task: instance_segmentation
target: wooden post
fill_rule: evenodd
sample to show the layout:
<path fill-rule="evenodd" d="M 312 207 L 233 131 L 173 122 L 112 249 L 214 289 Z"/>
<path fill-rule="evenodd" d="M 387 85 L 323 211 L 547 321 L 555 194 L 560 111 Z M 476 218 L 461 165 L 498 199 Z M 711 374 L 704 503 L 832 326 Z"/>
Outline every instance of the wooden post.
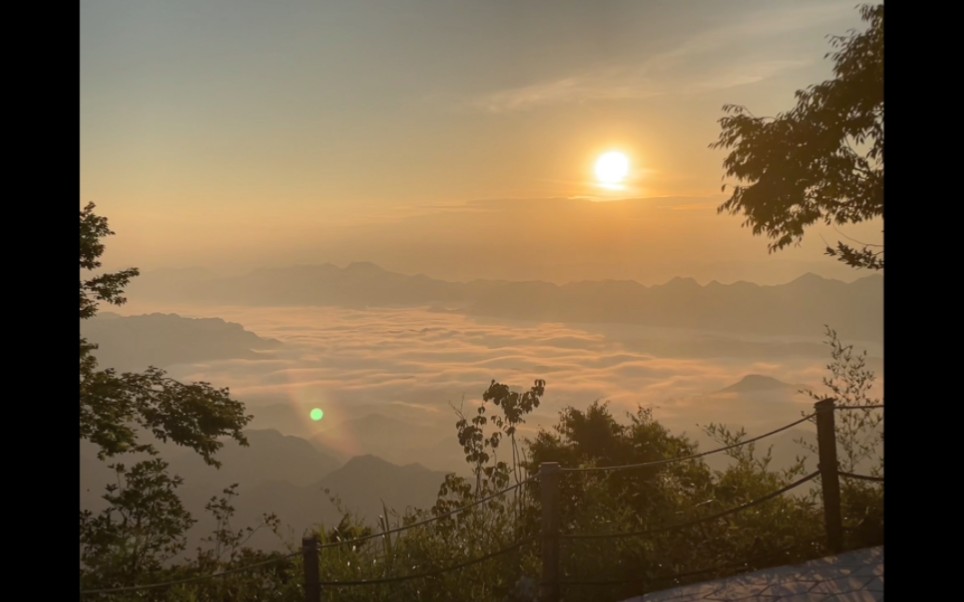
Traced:
<path fill-rule="evenodd" d="M 319 555 L 319 543 L 317 533 L 312 535 L 303 537 L 302 543 L 303 559 L 305 579 L 305 602 L 321 602 L 321 597 Z"/>
<path fill-rule="evenodd" d="M 545 462 L 540 465 L 539 476 L 542 510 L 542 577 L 540 589 L 540 597 L 542 602 L 558 602 L 561 597 L 559 578 L 559 480 L 561 473 L 560 465 L 555 462 Z"/>
<path fill-rule="evenodd" d="M 815 403 L 819 462 L 818 468 L 821 475 L 821 480 L 828 549 L 835 553 L 841 552 L 843 547 L 840 489 L 839 481 L 835 431 L 834 398 L 828 398 Z"/>

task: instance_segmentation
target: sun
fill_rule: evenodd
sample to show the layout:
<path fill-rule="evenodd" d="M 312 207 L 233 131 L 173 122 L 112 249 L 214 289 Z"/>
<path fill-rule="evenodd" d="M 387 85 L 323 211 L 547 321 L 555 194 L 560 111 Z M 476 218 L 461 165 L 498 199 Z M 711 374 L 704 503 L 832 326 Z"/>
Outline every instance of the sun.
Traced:
<path fill-rule="evenodd" d="M 597 160 L 595 164 L 595 173 L 599 182 L 603 187 L 610 188 L 620 188 L 623 183 L 629 174 L 630 166 L 630 161 L 628 156 L 624 153 L 617 151 L 610 151 L 601 155 Z"/>

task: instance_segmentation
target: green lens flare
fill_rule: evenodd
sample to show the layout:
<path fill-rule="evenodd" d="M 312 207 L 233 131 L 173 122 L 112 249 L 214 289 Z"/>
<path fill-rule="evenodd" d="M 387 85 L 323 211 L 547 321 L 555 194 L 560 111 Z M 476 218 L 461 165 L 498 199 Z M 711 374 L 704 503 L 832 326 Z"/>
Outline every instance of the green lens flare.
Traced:
<path fill-rule="evenodd" d="M 319 421 L 323 419 L 324 415 L 324 411 L 318 408 L 311 409 L 310 416 L 311 420 L 315 421 Z"/>

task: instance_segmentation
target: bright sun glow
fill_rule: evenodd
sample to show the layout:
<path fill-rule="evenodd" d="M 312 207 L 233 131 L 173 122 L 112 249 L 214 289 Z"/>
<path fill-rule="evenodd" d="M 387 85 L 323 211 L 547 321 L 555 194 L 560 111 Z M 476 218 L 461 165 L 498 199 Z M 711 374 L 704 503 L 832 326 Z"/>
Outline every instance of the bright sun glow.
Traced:
<path fill-rule="evenodd" d="M 610 151 L 605 153 L 598 158 L 595 164 L 595 173 L 599 181 L 604 187 L 611 188 L 617 188 L 625 180 L 629 173 L 630 163 L 628 156 L 622 152 L 614 151 Z"/>

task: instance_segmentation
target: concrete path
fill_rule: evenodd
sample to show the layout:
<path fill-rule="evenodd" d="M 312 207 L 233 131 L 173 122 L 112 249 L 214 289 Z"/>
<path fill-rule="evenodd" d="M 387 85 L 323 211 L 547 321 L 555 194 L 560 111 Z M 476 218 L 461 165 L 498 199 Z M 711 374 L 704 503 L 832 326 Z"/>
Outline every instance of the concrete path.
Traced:
<path fill-rule="evenodd" d="M 755 600 L 789 602 L 830 600 L 849 601 L 882 601 L 884 588 L 883 545 L 844 553 L 795 565 L 781 566 L 743 574 L 720 580 L 683 586 L 632 598 L 626 602 L 750 601 Z"/>

